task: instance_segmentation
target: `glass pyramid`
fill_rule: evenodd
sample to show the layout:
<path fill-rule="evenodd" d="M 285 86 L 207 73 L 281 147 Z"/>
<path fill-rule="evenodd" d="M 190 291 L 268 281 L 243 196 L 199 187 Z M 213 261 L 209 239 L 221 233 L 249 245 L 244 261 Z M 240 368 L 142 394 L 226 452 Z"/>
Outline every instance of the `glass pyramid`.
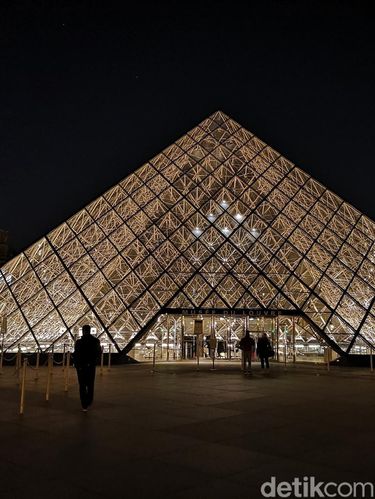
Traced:
<path fill-rule="evenodd" d="M 20 345 L 30 350 L 60 348 L 63 338 L 75 336 L 85 322 L 94 326 L 96 333 L 120 351 L 128 352 L 140 338 L 148 334 L 158 318 L 167 312 L 186 310 L 257 311 L 265 312 L 278 310 L 296 317 L 298 338 L 317 337 L 340 353 L 351 351 L 355 344 L 373 346 L 375 337 L 375 223 L 368 218 L 223 113 L 216 112 L 151 160 L 1 268 L 0 273 L 0 313 L 2 317 L 4 350 L 13 350 Z"/>

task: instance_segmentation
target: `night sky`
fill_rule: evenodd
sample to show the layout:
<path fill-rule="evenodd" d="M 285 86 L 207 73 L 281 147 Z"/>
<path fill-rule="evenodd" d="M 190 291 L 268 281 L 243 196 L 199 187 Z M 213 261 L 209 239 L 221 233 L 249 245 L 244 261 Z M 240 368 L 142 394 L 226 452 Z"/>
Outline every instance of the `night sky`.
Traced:
<path fill-rule="evenodd" d="M 169 4 L 140 4 L 131 10 L 111 6 L 110 2 L 11 1 L 0 4 L 0 165 L 0 228 L 10 231 L 12 245 L 20 252 L 177 139 L 214 111 L 221 109 L 310 174 L 370 217 L 375 219 L 373 145 L 375 137 L 374 102 L 374 19 L 370 2 L 255 1 L 244 6 L 238 2 L 191 2 L 175 9 Z"/>

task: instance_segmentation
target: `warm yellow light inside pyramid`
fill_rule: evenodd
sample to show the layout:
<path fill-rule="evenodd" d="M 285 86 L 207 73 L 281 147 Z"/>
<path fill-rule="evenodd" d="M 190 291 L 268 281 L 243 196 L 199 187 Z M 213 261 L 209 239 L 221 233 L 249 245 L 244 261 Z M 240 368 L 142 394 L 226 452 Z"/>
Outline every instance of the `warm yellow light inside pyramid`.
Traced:
<path fill-rule="evenodd" d="M 375 319 L 373 300 L 375 293 L 375 224 L 222 112 L 214 114 L 172 145 L 0 269 L 0 316 L 7 318 L 2 329 L 5 350 L 48 348 L 54 343 L 56 352 L 87 323 L 92 324 L 103 343 L 129 350 L 150 332 L 150 325 L 164 307 L 170 309 L 209 308 L 217 305 L 228 310 L 278 310 L 298 312 L 296 335 L 305 341 L 314 336 L 325 339 L 328 333 L 339 348 L 361 353 L 375 342 Z"/>

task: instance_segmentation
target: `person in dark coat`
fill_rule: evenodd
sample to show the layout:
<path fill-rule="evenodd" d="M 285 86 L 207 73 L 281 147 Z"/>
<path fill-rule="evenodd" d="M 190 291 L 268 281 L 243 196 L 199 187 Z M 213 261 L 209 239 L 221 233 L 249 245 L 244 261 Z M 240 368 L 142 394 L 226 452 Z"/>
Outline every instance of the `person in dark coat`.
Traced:
<path fill-rule="evenodd" d="M 272 352 L 272 347 L 270 343 L 269 339 L 266 333 L 263 333 L 261 337 L 258 339 L 257 346 L 257 354 L 261 362 L 261 367 L 264 368 L 264 367 L 269 368 L 269 357 L 271 356 Z"/>
<path fill-rule="evenodd" d="M 101 352 L 100 340 L 91 335 L 91 329 L 90 325 L 84 325 L 82 328 L 82 337 L 76 341 L 73 357 L 75 366 L 77 371 L 77 375 L 79 384 L 80 398 L 83 412 L 87 412 L 88 407 L 92 404 L 94 393 L 94 388 L 96 364 Z"/>
<path fill-rule="evenodd" d="M 241 338 L 239 343 L 239 347 L 242 351 L 242 368 L 244 372 L 251 372 L 251 363 L 252 355 L 255 350 L 255 343 L 254 339 L 250 335 L 250 331 L 246 330 L 245 336 Z"/>

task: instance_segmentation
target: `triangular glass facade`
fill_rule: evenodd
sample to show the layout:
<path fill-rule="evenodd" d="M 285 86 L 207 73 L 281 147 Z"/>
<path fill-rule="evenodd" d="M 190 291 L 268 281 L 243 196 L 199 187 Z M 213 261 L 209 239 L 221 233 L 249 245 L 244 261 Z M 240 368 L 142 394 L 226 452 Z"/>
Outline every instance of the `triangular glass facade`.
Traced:
<path fill-rule="evenodd" d="M 53 343 L 58 348 L 66 334 L 73 336 L 84 323 L 89 323 L 118 350 L 128 351 L 138 339 L 149 331 L 156 318 L 167 310 L 194 309 L 249 310 L 290 312 L 296 316 L 297 337 L 317 336 L 338 350 L 351 351 L 354 344 L 375 345 L 375 223 L 227 116 L 217 111 L 176 142 L 1 268 L 0 275 L 0 314 L 3 318 L 4 349 L 14 349 L 18 344 L 47 351 Z"/>

